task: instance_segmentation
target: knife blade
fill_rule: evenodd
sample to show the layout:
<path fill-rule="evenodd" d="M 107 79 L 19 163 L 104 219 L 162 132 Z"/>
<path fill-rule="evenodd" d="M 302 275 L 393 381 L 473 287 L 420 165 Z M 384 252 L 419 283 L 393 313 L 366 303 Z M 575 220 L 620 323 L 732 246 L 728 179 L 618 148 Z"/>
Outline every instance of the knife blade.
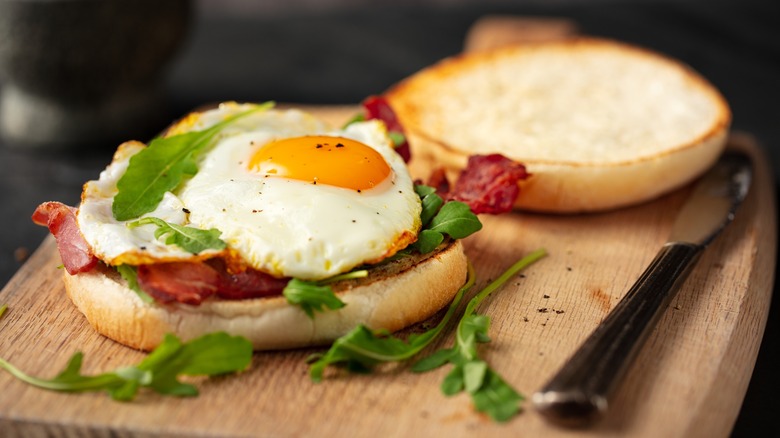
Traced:
<path fill-rule="evenodd" d="M 617 305 L 556 374 L 532 396 L 532 401 L 537 411 L 550 421 L 565 426 L 585 426 L 604 416 L 608 410 L 610 397 L 656 324 L 704 250 L 733 219 L 738 207 L 747 195 L 752 179 L 752 163 L 749 155 L 739 151 L 726 151 L 712 168 L 701 177 L 675 219 L 668 241 L 664 244 L 648 267 Z"/>

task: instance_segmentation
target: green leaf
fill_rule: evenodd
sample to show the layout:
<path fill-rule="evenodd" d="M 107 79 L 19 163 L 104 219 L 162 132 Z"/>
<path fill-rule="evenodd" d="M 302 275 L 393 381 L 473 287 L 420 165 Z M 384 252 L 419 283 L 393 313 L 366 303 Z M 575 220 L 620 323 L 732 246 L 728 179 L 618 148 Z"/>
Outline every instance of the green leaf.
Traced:
<path fill-rule="evenodd" d="M 123 382 L 119 377 L 112 373 L 102 374 L 95 376 L 84 376 L 80 375 L 82 356 L 82 352 L 77 352 L 70 359 L 65 369 L 52 379 L 43 379 L 27 375 L 23 372 L 5 360 L 0 357 L 0 368 L 3 368 L 16 378 L 34 386 L 45 389 L 67 392 L 71 392 L 88 391 L 110 389 L 120 386 Z"/>
<path fill-rule="evenodd" d="M 284 289 L 283 294 L 289 303 L 300 306 L 305 313 L 312 319 L 315 311 L 323 312 L 326 308 L 334 310 L 344 307 L 346 304 L 337 297 L 330 286 L 315 282 L 306 281 L 298 279 L 291 279 Z"/>
<path fill-rule="evenodd" d="M 421 184 L 417 184 L 413 186 L 416 193 L 421 198 L 431 194 L 435 194 L 436 193 L 436 189 L 430 186 L 425 185 Z"/>
<path fill-rule="evenodd" d="M 477 343 L 481 340 L 487 339 L 487 332 L 489 328 L 489 317 L 482 315 L 468 314 L 463 317 L 458 327 L 457 334 L 457 339 L 462 354 L 466 359 L 471 360 L 477 357 Z"/>
<path fill-rule="evenodd" d="M 122 278 L 127 282 L 127 286 L 137 294 L 141 300 L 147 303 L 153 303 L 154 299 L 142 290 L 137 280 L 137 271 L 135 267 L 123 264 L 115 267 Z"/>
<path fill-rule="evenodd" d="M 136 395 L 138 391 L 140 386 L 138 382 L 134 380 L 127 380 L 121 385 L 117 387 L 113 388 L 107 388 L 107 391 L 113 400 L 118 401 L 132 401 Z"/>
<path fill-rule="evenodd" d="M 424 227 L 428 226 L 430 222 L 436 215 L 444 202 L 442 198 L 434 192 L 421 197 L 422 207 L 421 218 L 422 226 Z"/>
<path fill-rule="evenodd" d="M 64 381 L 80 378 L 81 377 L 80 372 L 83 360 L 83 353 L 77 351 L 71 358 L 66 366 L 54 379 Z"/>
<path fill-rule="evenodd" d="M 156 225 L 155 236 L 158 239 L 166 237 L 164 242 L 169 245 L 176 245 L 185 250 L 193 254 L 197 254 L 208 249 L 221 250 L 226 247 L 226 243 L 220 239 L 221 232 L 216 229 L 205 230 L 169 223 L 161 219 L 153 217 L 146 217 L 127 224 L 128 228 L 133 228 L 144 225 Z"/>
<path fill-rule="evenodd" d="M 395 147 L 397 147 L 403 144 L 406 140 L 405 136 L 403 133 L 396 131 L 390 131 L 392 132 L 388 132 L 388 136 L 391 140 L 393 143 Z"/>
<path fill-rule="evenodd" d="M 165 192 L 173 190 L 179 186 L 184 178 L 194 175 L 197 171 L 196 156 L 210 144 L 218 133 L 231 123 L 254 112 L 266 110 L 274 105 L 271 103 L 266 103 L 249 110 L 233 115 L 205 130 L 186 133 L 163 138 L 156 138 L 150 142 L 149 146 L 130 158 L 127 170 L 117 183 L 117 193 L 113 200 L 112 211 L 114 218 L 120 222 L 136 218 L 155 209 L 162 199 Z"/>
<path fill-rule="evenodd" d="M 323 285 L 345 280 L 364 278 L 368 276 L 368 270 L 362 269 L 364 270 L 356 270 L 337 275 L 320 281 L 319 284 Z"/>
<path fill-rule="evenodd" d="M 114 400 L 121 401 L 129 401 L 133 399 L 141 386 L 148 386 L 151 382 L 153 377 L 151 372 L 142 370 L 136 367 L 127 367 L 116 370 L 115 374 L 124 380 L 123 384 L 115 388 L 109 388 L 108 391 L 110 395 Z"/>
<path fill-rule="evenodd" d="M 442 243 L 444 239 L 444 235 L 439 232 L 431 230 L 422 230 L 418 235 L 417 241 L 413 243 L 414 248 L 418 250 L 422 254 L 426 254 L 432 251 Z"/>
<path fill-rule="evenodd" d="M 506 270 L 497 278 L 477 294 L 468 304 L 464 313 L 469 314 L 473 313 L 476 307 L 493 292 L 505 284 L 508 280 L 519 272 L 547 255 L 546 251 L 543 249 L 537 249 L 531 253 L 516 262 Z"/>
<path fill-rule="evenodd" d="M 121 368 L 115 371 L 115 374 L 125 380 L 135 382 L 139 384 L 147 385 L 151 383 L 153 379 L 153 373 L 148 370 L 143 370 L 139 368 L 134 366 L 129 367 Z"/>
<path fill-rule="evenodd" d="M 477 344 L 490 341 L 487 335 L 490 320 L 487 316 L 474 313 L 477 306 L 488 296 L 504 284 L 519 271 L 546 255 L 545 250 L 537 250 L 517 262 L 469 301 L 456 330 L 455 346 L 436 351 L 412 366 L 411 371 L 424 372 L 438 368 L 448 363 L 454 366 L 442 381 L 441 390 L 448 397 L 465 390 L 471 395 L 476 409 L 487 414 L 496 421 L 506 421 L 518 413 L 523 397 L 509 385 L 482 360 L 478 358 Z M 416 355 L 436 337 L 454 314 L 467 290 L 475 283 L 473 269 L 469 263 L 469 280 L 454 298 L 442 320 L 435 328 L 403 341 L 383 331 L 373 331 L 362 325 L 348 334 L 338 339 L 325 354 L 316 357 L 316 361 L 310 365 L 310 374 L 313 381 L 320 382 L 327 366 L 341 364 L 352 370 L 365 370 L 383 362 L 406 360 Z"/>
<path fill-rule="evenodd" d="M 462 239 L 481 229 L 482 225 L 478 218 L 470 209 L 467 204 L 457 201 L 450 201 L 443 205 L 436 216 L 432 219 L 429 229 L 435 231 L 446 234 L 455 239 Z"/>
<path fill-rule="evenodd" d="M 488 368 L 488 364 L 481 360 L 472 360 L 464 364 L 462 368 L 463 372 L 464 390 L 470 393 L 473 393 L 480 389 L 485 378 Z"/>
<path fill-rule="evenodd" d="M 307 314 L 310 318 L 314 318 L 314 311 L 325 311 L 325 307 L 331 310 L 336 310 L 345 306 L 345 303 L 338 298 L 328 284 L 339 281 L 368 277 L 368 270 L 356 270 L 341 274 L 319 281 L 313 282 L 296 279 L 291 280 L 286 286 L 283 293 L 289 303 L 300 306 Z"/>
<path fill-rule="evenodd" d="M 478 218 L 465 203 L 457 201 L 445 202 L 436 192 L 434 188 L 423 185 L 415 185 L 415 191 L 421 199 L 422 207 L 420 218 L 421 218 L 422 228 L 418 235 L 418 240 L 409 246 L 422 254 L 429 253 L 444 241 L 444 236 L 448 235 L 455 239 L 462 239 L 481 229 L 482 225 Z"/>
<path fill-rule="evenodd" d="M 455 366 L 447 375 L 443 381 L 442 380 L 441 389 L 442 393 L 447 396 L 452 396 L 462 391 L 464 387 L 463 370 L 461 366 Z"/>
<path fill-rule="evenodd" d="M 317 361 L 310 366 L 310 375 L 313 381 L 317 382 L 321 381 L 323 371 L 328 365 L 343 362 L 348 362 L 353 366 L 358 363 L 362 369 L 369 369 L 378 363 L 392 361 L 397 357 L 403 355 L 409 350 L 410 346 L 400 339 L 377 332 L 375 332 L 363 325 L 359 325 L 348 334 L 336 340 L 329 351 Z"/>
<path fill-rule="evenodd" d="M 105 390 L 116 400 L 127 401 L 132 400 L 140 388 L 148 387 L 162 394 L 181 396 L 197 395 L 197 390 L 193 385 L 181 383 L 177 378 L 181 375 L 216 375 L 243 370 L 250 364 L 252 356 L 252 344 L 244 338 L 231 336 L 224 333 L 214 333 L 203 336 L 188 343 L 183 343 L 173 335 L 166 335 L 162 343 L 139 364 L 133 367 L 123 367 L 113 372 L 90 376 L 81 375 L 82 353 L 78 352 L 72 356 L 66 367 L 54 379 L 41 379 L 26 374 L 3 359 L 0 359 L 0 366 L 17 378 L 27 383 L 43 389 L 68 392 Z"/>
<path fill-rule="evenodd" d="M 488 316 L 475 314 L 476 307 L 493 292 L 503 285 L 520 270 L 547 255 L 544 250 L 540 249 L 519 260 L 469 301 L 456 329 L 455 346 L 451 348 L 437 351 L 419 362 L 412 370 L 418 372 L 432 370 L 449 362 L 454 366 L 442 382 L 441 389 L 445 395 L 452 396 L 464 390 L 470 394 L 477 410 L 486 413 L 496 421 L 507 421 L 519 412 L 522 396 L 510 386 L 482 360 L 478 358 L 477 344 L 490 341 L 487 334 L 491 322 Z"/>
<path fill-rule="evenodd" d="M 493 370 L 487 369 L 484 382 L 481 388 L 472 393 L 472 400 L 476 409 L 480 412 L 487 413 L 494 421 L 501 422 L 508 421 L 520 411 L 520 404 L 525 398 L 509 385 L 497 374 Z"/>
<path fill-rule="evenodd" d="M 216 333 L 196 339 L 189 344 L 183 344 L 179 339 L 172 335 L 166 335 L 160 346 L 142 362 L 138 365 L 139 369 L 152 371 L 152 379 L 148 386 L 157 392 L 163 394 L 179 396 L 192 396 L 197 395 L 197 390 L 193 385 L 181 383 L 178 379 L 178 375 L 216 375 L 232 370 L 244 369 L 250 362 L 252 349 L 251 344 L 243 338 L 232 337 L 224 333 Z M 214 357 L 218 357 L 218 362 L 213 364 Z"/>
<path fill-rule="evenodd" d="M 418 361 L 411 367 L 411 371 L 420 373 L 429 371 L 438 368 L 451 361 L 457 352 L 455 349 L 442 349 Z"/>
<path fill-rule="evenodd" d="M 185 375 L 205 375 L 214 376 L 229 373 L 247 368 L 251 361 L 253 348 L 251 343 L 246 338 L 229 335 L 223 332 L 218 332 L 203 336 L 183 345 L 179 353 L 185 365 L 177 373 Z"/>
<path fill-rule="evenodd" d="M 406 360 L 419 353 L 437 337 L 451 319 L 467 291 L 474 285 L 475 279 L 473 268 L 469 263 L 466 283 L 458 290 L 444 316 L 435 327 L 420 334 L 411 336 L 405 341 L 391 335 L 385 330 L 378 330 L 374 331 L 362 325 L 358 326 L 349 333 L 337 339 L 326 353 L 318 358 L 318 360 L 310 365 L 310 375 L 313 381 L 320 382 L 325 368 L 330 365 L 345 364 L 349 365 L 359 364 L 364 368 L 370 368 L 379 363 L 388 362 L 396 362 Z"/>

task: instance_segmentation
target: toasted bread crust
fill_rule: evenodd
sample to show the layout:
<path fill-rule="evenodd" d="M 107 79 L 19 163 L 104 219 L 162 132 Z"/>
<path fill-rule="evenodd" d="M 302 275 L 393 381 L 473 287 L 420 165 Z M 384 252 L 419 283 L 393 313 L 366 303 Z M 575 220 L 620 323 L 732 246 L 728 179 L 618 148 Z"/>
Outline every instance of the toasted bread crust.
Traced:
<path fill-rule="evenodd" d="M 446 59 L 404 80 L 385 93 L 406 128 L 414 158 L 444 167 L 454 176 L 464 167 L 469 155 L 477 153 L 501 153 L 526 165 L 532 176 L 521 184 L 521 195 L 515 204 L 518 208 L 549 212 L 572 212 L 605 210 L 648 200 L 688 183 L 711 165 L 724 148 L 731 117 L 727 102 L 716 89 L 693 70 L 668 57 L 640 48 L 603 39 L 580 38 L 567 41 L 519 45 Z"/>
<path fill-rule="evenodd" d="M 312 320 L 299 308 L 289 304 L 282 296 L 245 300 L 209 300 L 196 307 L 181 304 L 165 305 L 144 303 L 113 270 L 105 267 L 73 276 L 64 273 L 64 281 L 68 295 L 96 331 L 120 343 L 142 350 L 150 350 L 158 345 L 166 333 L 173 333 L 186 340 L 214 331 L 223 331 L 247 337 L 257 350 L 283 349 L 326 344 L 347 333 L 360 323 L 372 328 L 395 331 L 429 318 L 448 303 L 466 280 L 467 264 L 461 241 L 455 241 L 430 256 L 410 261 L 389 262 L 372 271 L 368 278 L 334 284 L 334 290 L 347 305 L 342 309 L 315 314 Z"/>

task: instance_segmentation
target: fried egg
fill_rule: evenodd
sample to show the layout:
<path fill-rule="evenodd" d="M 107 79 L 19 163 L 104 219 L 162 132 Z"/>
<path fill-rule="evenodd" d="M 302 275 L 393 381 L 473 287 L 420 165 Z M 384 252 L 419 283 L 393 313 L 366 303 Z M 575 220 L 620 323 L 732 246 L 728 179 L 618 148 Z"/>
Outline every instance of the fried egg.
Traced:
<path fill-rule="evenodd" d="M 111 164 L 102 172 L 98 180 L 86 183 L 77 217 L 81 231 L 96 256 L 110 265 L 127 264 L 133 265 L 178 260 L 195 260 L 221 256 L 232 263 L 254 268 L 278 277 L 292 277 L 308 280 L 319 280 L 348 271 L 360 265 L 382 261 L 415 240 L 420 227 L 420 202 L 405 164 L 394 150 L 383 123 L 375 120 L 355 123 L 337 131 L 308 114 L 295 110 L 270 110 L 251 114 L 225 127 L 212 146 L 198 157 L 198 172 L 172 192 L 167 192 L 155 210 L 142 217 L 156 217 L 173 224 L 203 229 L 217 229 L 228 248 L 193 254 L 154 237 L 155 225 L 130 226 L 113 218 L 111 208 L 117 182 L 127 168 L 130 158 L 145 147 L 139 143 L 126 143 L 118 149 Z M 224 104 L 217 109 L 188 116 L 173 127 L 167 135 L 205 129 L 236 113 L 250 109 L 250 105 Z"/>

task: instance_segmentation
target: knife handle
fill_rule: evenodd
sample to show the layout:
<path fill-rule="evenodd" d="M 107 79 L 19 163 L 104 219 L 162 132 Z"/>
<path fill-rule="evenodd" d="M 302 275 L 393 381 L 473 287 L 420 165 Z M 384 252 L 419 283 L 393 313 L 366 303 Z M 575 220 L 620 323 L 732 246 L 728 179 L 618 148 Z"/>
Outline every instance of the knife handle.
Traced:
<path fill-rule="evenodd" d="M 664 245 L 651 263 L 625 296 L 552 379 L 541 389 L 533 395 L 533 403 L 537 411 L 553 422 L 568 426 L 579 426 L 587 424 L 602 416 L 608 408 L 608 400 L 613 390 L 621 379 L 677 290 L 684 281 L 702 250 L 701 246 L 689 243 L 671 242 Z"/>

